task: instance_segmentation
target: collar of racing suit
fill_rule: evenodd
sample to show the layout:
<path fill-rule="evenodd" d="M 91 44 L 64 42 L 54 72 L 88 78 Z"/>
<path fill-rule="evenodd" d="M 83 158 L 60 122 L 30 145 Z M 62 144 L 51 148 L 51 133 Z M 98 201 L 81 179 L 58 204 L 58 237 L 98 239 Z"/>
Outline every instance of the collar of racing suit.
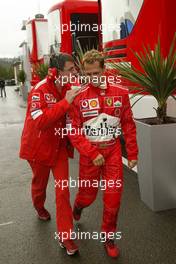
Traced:
<path fill-rule="evenodd" d="M 99 87 L 101 86 L 97 87 L 96 87 L 91 84 L 89 84 L 89 87 L 94 90 L 97 94 L 97 95 L 102 96 L 106 95 L 107 91 L 108 93 L 109 88 L 109 84 L 107 81 L 106 86 Z"/>

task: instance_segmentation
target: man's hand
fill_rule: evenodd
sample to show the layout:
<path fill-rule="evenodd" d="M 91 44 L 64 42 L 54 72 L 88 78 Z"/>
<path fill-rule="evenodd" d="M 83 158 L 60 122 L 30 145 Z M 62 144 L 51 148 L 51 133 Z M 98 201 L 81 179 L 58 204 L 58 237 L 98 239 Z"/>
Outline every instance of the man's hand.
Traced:
<path fill-rule="evenodd" d="M 68 102 L 70 105 L 72 103 L 75 97 L 79 94 L 80 90 L 80 88 L 79 88 L 72 90 L 68 90 L 66 93 L 65 98 Z"/>
<path fill-rule="evenodd" d="M 134 168 L 137 164 L 137 160 L 128 160 L 128 166 L 130 169 Z"/>
<path fill-rule="evenodd" d="M 103 155 L 102 154 L 98 154 L 98 156 L 93 160 L 93 164 L 96 166 L 100 166 L 104 165 L 105 161 Z"/>

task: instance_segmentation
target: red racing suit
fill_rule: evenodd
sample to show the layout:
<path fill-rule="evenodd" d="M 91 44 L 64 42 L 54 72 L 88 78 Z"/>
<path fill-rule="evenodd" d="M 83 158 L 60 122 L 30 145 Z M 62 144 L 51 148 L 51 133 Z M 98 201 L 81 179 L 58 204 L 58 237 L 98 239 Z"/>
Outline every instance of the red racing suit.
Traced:
<path fill-rule="evenodd" d="M 66 99 L 62 99 L 54 83 L 54 79 L 49 75 L 48 77 L 36 85 L 31 91 L 28 98 L 28 103 L 26 117 L 21 139 L 20 158 L 28 160 L 33 172 L 32 187 L 32 198 L 34 206 L 37 211 L 44 207 L 44 203 L 46 198 L 46 191 L 50 170 L 52 170 L 55 180 L 56 189 L 55 187 L 56 195 L 56 216 L 58 232 L 67 232 L 68 235 L 73 228 L 72 211 L 70 204 L 69 190 L 68 187 L 63 189 L 58 183 L 62 181 L 68 181 L 68 154 L 66 150 L 66 140 L 62 136 L 61 129 L 65 127 L 65 116 L 70 106 Z"/>
<path fill-rule="evenodd" d="M 82 208 L 89 206 L 96 198 L 98 187 L 102 186 L 102 182 L 103 180 L 104 190 L 103 198 L 104 206 L 102 226 L 102 232 L 106 232 L 107 235 L 110 232 L 115 232 L 118 213 L 120 207 L 120 203 L 123 185 L 122 157 L 119 136 L 122 129 L 125 140 L 128 160 L 137 160 L 138 150 L 136 139 L 136 128 L 132 113 L 129 99 L 128 90 L 117 85 L 107 84 L 106 89 L 97 88 L 88 83 L 74 101 L 70 113 L 72 121 L 72 127 L 70 131 L 70 138 L 73 145 L 80 153 L 79 185 L 79 189 L 76 197 L 75 204 L 77 207 Z M 93 165 L 92 160 L 96 158 L 101 152 L 105 159 L 105 165 L 98 167 Z M 86 185 L 86 180 L 90 183 Z M 102 180 L 100 180 L 100 176 L 102 176 Z M 97 186 L 97 181 L 100 184 Z"/>

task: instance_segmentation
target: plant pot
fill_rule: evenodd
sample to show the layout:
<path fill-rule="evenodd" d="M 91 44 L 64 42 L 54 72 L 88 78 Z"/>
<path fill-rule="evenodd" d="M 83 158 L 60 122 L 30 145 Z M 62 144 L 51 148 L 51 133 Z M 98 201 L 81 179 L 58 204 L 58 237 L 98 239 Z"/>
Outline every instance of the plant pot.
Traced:
<path fill-rule="evenodd" d="M 150 209 L 154 211 L 158 211 L 176 208 L 176 123 L 157 125 L 150 125 L 143 122 L 145 120 L 136 120 L 137 132 L 137 137 L 139 149 L 138 176 L 141 199 Z"/>

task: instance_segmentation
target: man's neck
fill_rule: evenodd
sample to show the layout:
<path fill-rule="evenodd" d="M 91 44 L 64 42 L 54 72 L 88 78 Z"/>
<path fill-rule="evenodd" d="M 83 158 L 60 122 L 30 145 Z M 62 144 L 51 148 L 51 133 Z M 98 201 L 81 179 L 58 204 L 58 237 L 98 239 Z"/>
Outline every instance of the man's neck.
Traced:
<path fill-rule="evenodd" d="M 103 90 L 106 90 L 107 88 L 107 83 L 103 83 L 101 84 L 100 84 L 99 88 Z"/>

